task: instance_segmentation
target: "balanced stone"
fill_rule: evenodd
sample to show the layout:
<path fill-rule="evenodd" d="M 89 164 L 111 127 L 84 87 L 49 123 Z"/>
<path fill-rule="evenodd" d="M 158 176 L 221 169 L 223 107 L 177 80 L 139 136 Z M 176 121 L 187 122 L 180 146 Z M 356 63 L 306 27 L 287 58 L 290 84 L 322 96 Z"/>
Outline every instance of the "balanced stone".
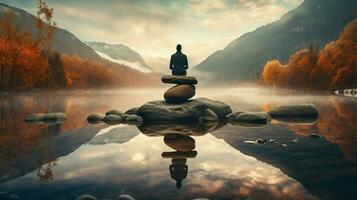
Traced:
<path fill-rule="evenodd" d="M 194 85 L 198 83 L 197 79 L 195 77 L 189 76 L 176 76 L 171 75 L 167 75 L 163 76 L 162 79 L 161 79 L 163 83 L 176 84 L 185 84 Z"/>
<path fill-rule="evenodd" d="M 195 87 L 191 85 L 183 84 L 181 85 L 177 85 L 167 90 L 164 95 L 165 100 L 170 103 L 181 103 L 185 102 L 189 99 L 195 95 Z"/>

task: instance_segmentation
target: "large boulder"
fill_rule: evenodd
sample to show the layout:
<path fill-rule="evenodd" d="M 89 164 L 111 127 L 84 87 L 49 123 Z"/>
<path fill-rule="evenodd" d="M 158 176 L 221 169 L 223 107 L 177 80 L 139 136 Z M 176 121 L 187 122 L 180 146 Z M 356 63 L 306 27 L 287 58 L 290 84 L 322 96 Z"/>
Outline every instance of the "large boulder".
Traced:
<path fill-rule="evenodd" d="M 225 121 L 226 116 L 232 112 L 230 106 L 222 102 L 212 100 L 205 98 L 197 98 L 186 102 L 181 104 L 171 104 L 164 101 L 152 101 L 145 104 L 141 106 L 137 112 L 137 115 L 141 116 L 145 123 L 155 123 L 159 124 L 177 122 L 191 122 L 193 123 L 198 122 L 198 119 L 205 114 L 206 109 L 211 109 L 217 116 L 220 121 Z"/>
<path fill-rule="evenodd" d="M 219 121 L 218 117 L 215 113 L 215 112 L 210 109 L 206 109 L 203 116 L 199 118 L 200 125 L 201 124 L 207 124 L 220 122 Z"/>
<path fill-rule="evenodd" d="M 270 120 L 270 116 L 266 113 L 260 112 L 255 113 L 253 112 L 244 112 L 235 117 L 233 121 L 236 122 L 231 124 L 236 124 L 247 127 L 254 127 L 259 126 L 266 125 L 269 120 Z"/>
<path fill-rule="evenodd" d="M 273 109 L 268 112 L 268 113 L 272 118 L 273 119 L 279 121 L 293 123 L 311 123 L 317 120 L 318 116 L 319 116 L 318 111 L 314 105 L 310 104 L 303 104 L 301 105 L 297 105 L 281 106 Z"/>
<path fill-rule="evenodd" d="M 189 76 L 178 76 L 171 75 L 167 75 L 163 76 L 162 79 L 161 79 L 163 83 L 178 84 L 185 84 L 194 85 L 198 83 L 197 79 L 195 77 Z"/>
<path fill-rule="evenodd" d="M 191 85 L 184 84 L 182 85 L 177 85 L 169 89 L 164 93 L 164 97 L 167 102 L 172 103 L 181 103 L 185 102 L 189 99 L 193 97 L 195 94 L 195 87 Z"/>

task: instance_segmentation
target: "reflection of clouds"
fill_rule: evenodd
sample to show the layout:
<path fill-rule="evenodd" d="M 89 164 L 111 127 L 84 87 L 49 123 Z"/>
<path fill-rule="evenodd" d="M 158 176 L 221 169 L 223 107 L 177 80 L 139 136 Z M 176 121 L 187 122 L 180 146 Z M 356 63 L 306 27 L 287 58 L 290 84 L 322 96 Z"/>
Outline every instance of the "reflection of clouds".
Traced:
<path fill-rule="evenodd" d="M 279 199 L 307 199 L 311 198 L 300 184 L 293 179 L 288 177 L 279 170 L 262 162 L 256 160 L 255 158 L 244 155 L 227 144 L 222 140 L 218 140 L 210 134 L 204 136 L 196 137 L 196 148 L 198 152 L 198 156 L 193 159 L 188 159 L 187 163 L 189 170 L 188 176 L 183 182 L 183 192 L 179 193 L 175 190 L 175 184 L 170 178 L 168 167 L 170 164 L 170 159 L 164 159 L 160 156 L 163 151 L 171 149 L 164 144 L 161 137 L 149 137 L 142 135 L 137 136 L 128 142 L 123 144 L 91 145 L 84 145 L 68 156 L 58 159 L 58 165 L 55 170 L 55 180 L 48 184 L 54 184 L 58 181 L 71 183 L 81 187 L 81 185 L 94 184 L 98 187 L 115 188 L 125 188 L 129 192 L 133 187 L 139 188 L 143 191 L 155 191 L 163 197 L 169 198 L 171 194 L 174 195 L 172 199 L 180 199 L 184 193 L 186 197 L 195 197 L 203 194 L 213 197 L 221 198 L 226 197 L 243 198 L 252 197 L 261 197 L 258 195 L 265 195 Z M 141 192 L 144 199 L 148 194 L 155 195 L 149 192 Z M 33 173 L 24 177 L 25 178 L 35 177 Z"/>

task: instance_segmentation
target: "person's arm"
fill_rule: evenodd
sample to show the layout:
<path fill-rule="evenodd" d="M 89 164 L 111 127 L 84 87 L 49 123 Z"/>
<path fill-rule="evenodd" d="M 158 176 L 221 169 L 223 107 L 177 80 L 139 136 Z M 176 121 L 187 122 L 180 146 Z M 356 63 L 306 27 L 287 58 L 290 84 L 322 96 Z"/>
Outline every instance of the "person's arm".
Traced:
<path fill-rule="evenodd" d="M 171 56 L 169 67 L 171 71 L 173 69 L 172 64 L 173 66 L 173 56 Z"/>
<path fill-rule="evenodd" d="M 186 55 L 185 57 L 185 64 L 187 70 L 188 68 L 188 60 Z"/>

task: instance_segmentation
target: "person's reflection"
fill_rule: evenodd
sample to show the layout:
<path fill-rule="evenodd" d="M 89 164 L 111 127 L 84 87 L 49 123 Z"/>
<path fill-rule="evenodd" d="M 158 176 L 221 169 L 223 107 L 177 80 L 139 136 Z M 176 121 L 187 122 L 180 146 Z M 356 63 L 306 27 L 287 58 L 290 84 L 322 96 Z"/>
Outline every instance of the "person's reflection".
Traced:
<path fill-rule="evenodd" d="M 171 164 L 169 168 L 170 170 L 170 174 L 172 179 L 176 180 L 176 186 L 177 188 L 181 188 L 182 184 L 181 181 L 187 177 L 188 170 L 188 166 L 186 164 L 187 159 L 185 158 L 173 158 L 172 161 L 172 166 Z"/>
<path fill-rule="evenodd" d="M 170 158 L 172 159 L 172 163 L 169 167 L 170 173 L 171 178 L 175 180 L 177 188 L 181 188 L 182 184 L 182 180 L 186 178 L 187 176 L 188 171 L 188 167 L 186 163 L 188 157 L 189 158 L 194 158 L 197 154 L 197 152 L 192 150 L 195 148 L 195 141 L 192 137 L 178 134 L 168 134 L 170 135 L 165 135 L 164 140 L 165 144 L 172 148 L 176 150 L 177 151 L 171 152 L 163 152 L 162 155 L 163 158 Z"/>

